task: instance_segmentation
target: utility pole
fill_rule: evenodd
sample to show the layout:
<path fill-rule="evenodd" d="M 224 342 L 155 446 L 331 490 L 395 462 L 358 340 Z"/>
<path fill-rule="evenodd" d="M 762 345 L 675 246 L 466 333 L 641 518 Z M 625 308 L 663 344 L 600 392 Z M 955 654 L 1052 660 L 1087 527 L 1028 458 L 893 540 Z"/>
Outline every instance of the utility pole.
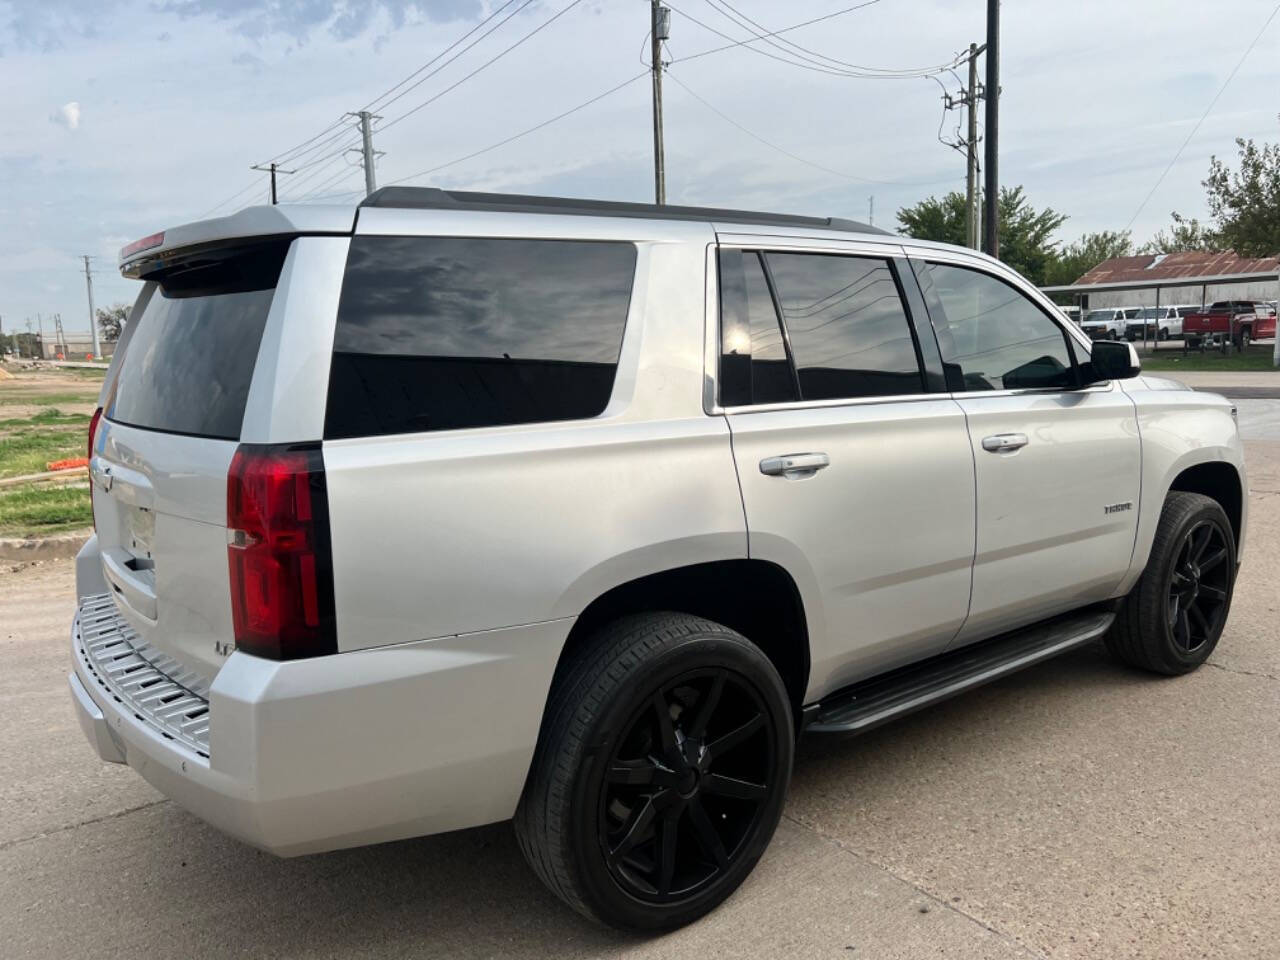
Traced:
<path fill-rule="evenodd" d="M 37 322 L 39 338 L 39 359 L 43 360 L 45 351 L 44 348 L 43 334 L 42 317 L 39 312 L 37 315 Z"/>
<path fill-rule="evenodd" d="M 371 125 L 372 115 L 367 111 L 358 112 L 362 138 L 362 159 L 365 178 L 366 196 L 372 194 L 376 189 L 374 166 L 374 155 Z"/>
<path fill-rule="evenodd" d="M 101 354 L 98 329 L 94 304 L 90 264 L 91 255 L 83 255 L 84 266 L 87 289 L 90 328 L 92 336 L 93 355 L 95 359 L 100 358 Z"/>
<path fill-rule="evenodd" d="M 869 225 L 874 227 L 874 194 L 868 197 L 869 205 Z"/>
<path fill-rule="evenodd" d="M 999 71 L 999 24 L 1000 0 L 987 0 L 985 151 L 985 207 L 983 244 L 986 253 L 995 258 L 999 254 L 998 107 L 1000 96 Z"/>
<path fill-rule="evenodd" d="M 985 48 L 971 42 L 969 50 L 968 88 L 966 97 L 967 105 L 967 172 L 966 205 L 966 247 L 977 250 L 980 246 L 980 202 L 978 188 L 979 165 L 978 159 L 977 106 L 979 95 L 977 76 L 977 57 Z"/>
<path fill-rule="evenodd" d="M 277 173 L 286 174 L 292 174 L 298 172 L 295 170 L 287 170 L 279 167 L 274 161 L 267 165 L 252 165 L 250 169 L 270 173 L 270 190 L 271 204 L 276 205 L 278 201 L 277 198 Z"/>
<path fill-rule="evenodd" d="M 660 0 L 651 0 L 651 58 L 655 179 L 655 201 L 659 206 L 666 203 L 662 103 L 662 60 L 661 43 L 670 37 L 670 10 L 660 4 Z"/>

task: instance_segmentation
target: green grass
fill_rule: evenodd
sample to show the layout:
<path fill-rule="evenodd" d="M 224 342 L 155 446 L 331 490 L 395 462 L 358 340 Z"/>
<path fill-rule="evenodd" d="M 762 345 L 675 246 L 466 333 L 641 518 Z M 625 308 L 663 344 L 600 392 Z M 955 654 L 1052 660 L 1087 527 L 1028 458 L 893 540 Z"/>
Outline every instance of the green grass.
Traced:
<path fill-rule="evenodd" d="M 51 406 L 94 402 L 97 396 L 96 391 L 85 390 L 79 393 L 44 393 L 25 391 L 20 388 L 0 389 L 0 406 L 7 405 L 20 405 Z"/>
<path fill-rule="evenodd" d="M 50 461 L 86 456 L 88 416 L 79 414 L 64 414 L 56 408 L 49 408 L 30 418 L 0 420 L 0 478 L 45 472 Z"/>
<path fill-rule="evenodd" d="M 1162 350 L 1153 354 L 1140 351 L 1142 370 L 1155 372 L 1192 371 L 1217 372 L 1273 371 L 1272 346 L 1251 347 L 1246 353 L 1232 352 L 1231 356 L 1225 356 L 1215 350 L 1206 350 L 1203 354 L 1198 351 L 1190 351 L 1184 354 L 1179 350 Z M 1280 385 L 1280 371 L 1276 371 L 1278 385 Z"/>
<path fill-rule="evenodd" d="M 92 509 L 87 485 L 70 487 L 25 485 L 15 489 L 0 489 L 0 536 L 17 537 L 46 534 L 92 526 Z"/>

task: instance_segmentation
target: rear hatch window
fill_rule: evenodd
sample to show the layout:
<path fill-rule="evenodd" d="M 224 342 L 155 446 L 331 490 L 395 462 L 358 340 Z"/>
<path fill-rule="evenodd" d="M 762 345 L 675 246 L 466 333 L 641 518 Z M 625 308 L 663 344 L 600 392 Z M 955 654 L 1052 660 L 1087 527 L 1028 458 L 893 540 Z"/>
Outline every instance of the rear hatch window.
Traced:
<path fill-rule="evenodd" d="M 261 340 L 288 245 L 287 241 L 205 253 L 175 267 L 159 278 L 160 284 L 137 320 L 105 409 L 106 418 L 122 424 L 175 434 L 230 440 L 239 439 L 250 384 Z"/>

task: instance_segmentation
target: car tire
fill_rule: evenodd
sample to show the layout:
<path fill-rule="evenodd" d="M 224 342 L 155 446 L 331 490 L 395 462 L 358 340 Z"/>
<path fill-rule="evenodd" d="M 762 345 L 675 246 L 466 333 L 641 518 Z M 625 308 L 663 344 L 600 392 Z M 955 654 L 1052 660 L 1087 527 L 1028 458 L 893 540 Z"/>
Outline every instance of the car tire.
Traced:
<path fill-rule="evenodd" d="M 1169 676 L 1185 674 L 1204 663 L 1218 643 L 1230 609 L 1236 571 L 1236 545 L 1231 525 L 1220 504 L 1201 494 L 1174 491 L 1166 499 L 1146 569 L 1128 596 L 1122 601 L 1116 619 L 1105 641 L 1110 653 L 1131 666 Z"/>
<path fill-rule="evenodd" d="M 1251 331 L 1246 328 L 1240 334 L 1238 344 L 1238 349 L 1241 353 L 1247 351 L 1251 342 Z"/>
<path fill-rule="evenodd" d="M 1158 341 L 1167 341 L 1169 338 L 1169 332 L 1167 328 L 1161 328 L 1158 333 Z"/>
<path fill-rule="evenodd" d="M 752 642 L 722 625 L 677 612 L 627 616 L 603 628 L 557 672 L 529 777 L 515 817 L 516 834 L 527 861 L 547 886 L 578 913 L 609 926 L 636 931 L 662 931 L 690 923 L 714 908 L 739 886 L 763 854 L 779 821 L 792 769 L 795 735 L 789 695 L 773 664 Z"/>

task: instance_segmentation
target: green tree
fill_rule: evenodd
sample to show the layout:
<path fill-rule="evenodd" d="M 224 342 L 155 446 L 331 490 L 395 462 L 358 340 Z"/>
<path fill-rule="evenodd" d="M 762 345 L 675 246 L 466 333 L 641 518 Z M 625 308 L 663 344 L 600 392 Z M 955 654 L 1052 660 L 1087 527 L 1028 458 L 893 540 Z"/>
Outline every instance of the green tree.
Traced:
<path fill-rule="evenodd" d="M 1154 255 L 1193 251 L 1213 251 L 1222 249 L 1223 241 L 1210 227 L 1193 218 L 1186 218 L 1174 211 L 1170 229 L 1158 231 L 1152 239 L 1138 249 L 1137 253 Z"/>
<path fill-rule="evenodd" d="M 1037 211 L 1026 198 L 1022 186 L 1001 188 L 998 210 L 1000 225 L 1000 259 L 1038 285 L 1044 285 L 1047 268 L 1056 256 L 1056 242 L 1050 238 L 1068 218 L 1049 208 Z M 965 241 L 965 195 L 959 192 L 952 192 L 940 198 L 930 197 L 912 206 L 899 209 L 897 216 L 904 232 L 914 238 L 963 245 Z"/>
<path fill-rule="evenodd" d="M 122 332 L 124 324 L 127 320 L 129 309 L 127 304 L 116 304 L 106 308 L 98 308 L 96 312 L 97 320 L 102 337 L 109 341 L 118 341 Z"/>
<path fill-rule="evenodd" d="M 1131 255 L 1133 251 L 1130 232 L 1101 231 L 1084 235 L 1076 241 L 1061 248 L 1046 268 L 1046 285 L 1065 285 L 1074 283 L 1092 268 L 1109 259 Z"/>
<path fill-rule="evenodd" d="M 1251 139 L 1236 138 L 1239 155 L 1239 171 L 1233 171 L 1215 156 L 1211 160 L 1210 172 L 1203 184 L 1207 190 L 1210 213 L 1215 220 L 1222 247 L 1248 257 L 1266 257 L 1280 252 L 1280 144 L 1264 144 L 1260 147 Z"/>

